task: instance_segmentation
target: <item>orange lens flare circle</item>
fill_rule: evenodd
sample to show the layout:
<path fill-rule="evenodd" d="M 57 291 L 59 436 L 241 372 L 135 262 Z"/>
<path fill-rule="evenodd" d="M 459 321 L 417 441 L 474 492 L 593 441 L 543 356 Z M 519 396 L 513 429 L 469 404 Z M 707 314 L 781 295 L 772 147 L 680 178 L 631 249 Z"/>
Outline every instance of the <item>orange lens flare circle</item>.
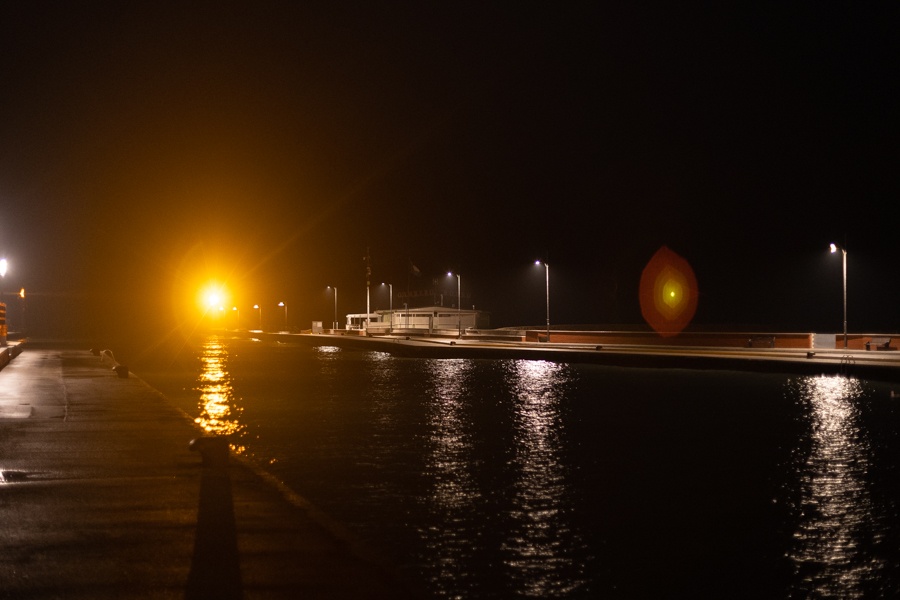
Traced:
<path fill-rule="evenodd" d="M 646 322 L 658 333 L 663 336 L 674 336 L 683 330 L 691 321 L 696 311 L 698 299 L 698 289 L 696 277 L 688 262 L 682 257 L 663 245 L 651 258 L 643 270 L 640 282 L 639 293 L 642 314 Z"/>

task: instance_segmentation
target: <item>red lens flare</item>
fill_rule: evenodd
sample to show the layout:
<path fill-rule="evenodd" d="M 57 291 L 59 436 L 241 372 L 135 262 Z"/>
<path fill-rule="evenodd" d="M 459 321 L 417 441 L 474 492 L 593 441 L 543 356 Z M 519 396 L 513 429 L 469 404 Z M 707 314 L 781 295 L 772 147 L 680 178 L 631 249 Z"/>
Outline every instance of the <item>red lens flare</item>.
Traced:
<path fill-rule="evenodd" d="M 688 262 L 682 257 L 663 245 L 651 258 L 644 268 L 640 282 L 639 295 L 642 314 L 645 320 L 656 332 L 665 337 L 677 335 L 690 323 L 696 311 L 698 299 L 698 289 L 696 277 Z"/>

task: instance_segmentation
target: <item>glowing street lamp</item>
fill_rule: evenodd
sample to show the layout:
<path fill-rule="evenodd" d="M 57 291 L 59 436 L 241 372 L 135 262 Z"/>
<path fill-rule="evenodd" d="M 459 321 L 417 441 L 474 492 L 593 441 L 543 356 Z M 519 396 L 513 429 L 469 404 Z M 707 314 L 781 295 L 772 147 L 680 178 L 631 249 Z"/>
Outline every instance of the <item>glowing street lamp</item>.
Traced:
<path fill-rule="evenodd" d="M 458 337 L 462 338 L 461 337 L 461 292 L 461 279 L 459 274 L 454 274 L 457 279 L 457 293 L 458 299 L 457 303 L 458 323 Z M 450 277 L 454 276 L 453 272 L 448 272 L 446 276 Z"/>
<path fill-rule="evenodd" d="M 333 329 L 338 329 L 337 314 L 338 290 L 338 288 L 331 286 L 327 286 L 327 289 L 334 289 L 334 312 Z"/>
<path fill-rule="evenodd" d="M 286 332 L 288 328 L 287 325 L 287 306 L 285 302 L 282 301 L 278 303 L 278 306 L 283 307 L 284 311 L 284 329 Z"/>
<path fill-rule="evenodd" d="M 835 254 L 839 249 L 842 253 L 843 275 L 843 328 L 844 348 L 848 348 L 847 319 L 847 253 L 846 249 L 833 243 L 830 246 L 830 252 Z"/>
<path fill-rule="evenodd" d="M 235 305 L 232 309 L 233 313 L 234 311 L 236 315 L 236 329 L 240 329 L 240 312 L 239 310 Z"/>
<path fill-rule="evenodd" d="M 393 319 L 392 306 L 392 284 L 388 283 L 382 283 L 381 286 L 387 285 L 389 288 L 389 309 L 390 319 L 389 332 L 393 333 L 392 332 Z"/>
<path fill-rule="evenodd" d="M 536 260 L 534 265 L 543 265 L 545 268 L 546 294 L 546 341 L 550 343 L 550 304 L 549 281 L 549 264 L 543 261 Z"/>
<path fill-rule="evenodd" d="M 253 308 L 258 311 L 258 316 L 259 330 L 262 331 L 261 307 L 261 306 L 257 304 L 254 304 Z"/>

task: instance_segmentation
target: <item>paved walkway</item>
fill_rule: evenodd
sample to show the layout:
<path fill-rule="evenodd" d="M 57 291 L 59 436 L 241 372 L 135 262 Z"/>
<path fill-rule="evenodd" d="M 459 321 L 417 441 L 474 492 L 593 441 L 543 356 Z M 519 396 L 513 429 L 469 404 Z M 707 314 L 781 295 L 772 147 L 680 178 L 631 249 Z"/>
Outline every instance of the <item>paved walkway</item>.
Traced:
<path fill-rule="evenodd" d="M 233 459 L 219 464 L 189 449 L 189 442 L 200 434 L 192 422 L 154 390 L 135 377 L 120 377 L 87 350 L 27 348 L 0 371 L 0 598 L 328 598 L 402 598 L 410 596 L 385 567 L 368 557 L 348 536 L 307 503 L 251 467 Z"/>

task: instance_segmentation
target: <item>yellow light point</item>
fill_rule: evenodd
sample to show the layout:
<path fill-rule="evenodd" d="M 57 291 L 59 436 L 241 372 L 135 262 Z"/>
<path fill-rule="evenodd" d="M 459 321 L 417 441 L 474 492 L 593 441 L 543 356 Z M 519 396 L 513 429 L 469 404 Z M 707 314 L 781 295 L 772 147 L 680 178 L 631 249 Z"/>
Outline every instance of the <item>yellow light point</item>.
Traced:
<path fill-rule="evenodd" d="M 680 303 L 683 292 L 682 286 L 678 280 L 670 279 L 665 282 L 663 286 L 663 291 L 664 295 L 663 300 L 665 304 L 671 308 L 675 308 Z"/>
<path fill-rule="evenodd" d="M 199 290 L 196 300 L 200 308 L 208 315 L 212 315 L 218 318 L 224 310 L 224 306 L 228 300 L 226 289 L 223 284 L 216 282 L 210 282 Z"/>

